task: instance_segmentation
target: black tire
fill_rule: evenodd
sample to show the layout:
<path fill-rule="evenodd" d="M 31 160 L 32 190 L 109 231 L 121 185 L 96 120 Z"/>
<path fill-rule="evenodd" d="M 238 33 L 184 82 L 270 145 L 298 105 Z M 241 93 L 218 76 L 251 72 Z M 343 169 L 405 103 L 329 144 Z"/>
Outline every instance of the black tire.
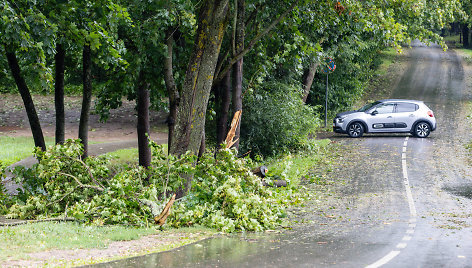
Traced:
<path fill-rule="evenodd" d="M 414 126 L 413 131 L 413 135 L 419 138 L 424 138 L 428 137 L 431 132 L 431 127 L 429 123 L 425 122 L 419 122 Z"/>
<path fill-rule="evenodd" d="M 364 128 L 362 124 L 363 123 L 358 122 L 354 122 L 348 126 L 347 131 L 348 135 L 352 138 L 357 138 L 362 137 L 362 136 L 364 132 Z"/>

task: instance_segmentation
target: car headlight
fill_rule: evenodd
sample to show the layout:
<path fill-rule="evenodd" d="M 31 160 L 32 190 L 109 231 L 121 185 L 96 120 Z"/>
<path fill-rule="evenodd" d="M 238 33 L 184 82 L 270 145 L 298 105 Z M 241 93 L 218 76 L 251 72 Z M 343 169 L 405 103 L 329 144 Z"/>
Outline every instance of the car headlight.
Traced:
<path fill-rule="evenodd" d="M 336 120 L 337 123 L 343 123 L 345 118 L 347 117 L 345 116 L 343 117 L 337 117 Z"/>

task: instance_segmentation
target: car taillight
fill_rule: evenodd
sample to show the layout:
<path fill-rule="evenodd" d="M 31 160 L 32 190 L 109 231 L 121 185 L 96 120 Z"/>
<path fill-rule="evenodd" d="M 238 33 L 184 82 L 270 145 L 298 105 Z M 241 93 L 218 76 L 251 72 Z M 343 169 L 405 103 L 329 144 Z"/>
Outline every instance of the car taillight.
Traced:
<path fill-rule="evenodd" d="M 432 111 L 428 111 L 427 113 L 429 117 L 434 117 L 434 115 Z"/>

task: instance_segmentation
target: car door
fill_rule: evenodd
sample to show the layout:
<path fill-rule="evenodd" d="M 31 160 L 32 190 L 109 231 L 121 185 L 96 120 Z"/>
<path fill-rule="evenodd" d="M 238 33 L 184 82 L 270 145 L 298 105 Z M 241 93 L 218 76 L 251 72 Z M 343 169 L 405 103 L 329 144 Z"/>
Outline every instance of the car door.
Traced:
<path fill-rule="evenodd" d="M 398 102 L 400 103 L 396 103 L 396 108 L 394 117 L 395 119 L 395 127 L 399 131 L 409 131 L 414 123 L 416 122 L 417 118 L 415 111 L 418 110 L 419 106 L 417 104 L 405 102 Z"/>
<path fill-rule="evenodd" d="M 394 111 L 395 103 L 382 103 L 378 105 L 368 111 L 367 120 L 370 132 L 390 132 L 395 131 Z"/>

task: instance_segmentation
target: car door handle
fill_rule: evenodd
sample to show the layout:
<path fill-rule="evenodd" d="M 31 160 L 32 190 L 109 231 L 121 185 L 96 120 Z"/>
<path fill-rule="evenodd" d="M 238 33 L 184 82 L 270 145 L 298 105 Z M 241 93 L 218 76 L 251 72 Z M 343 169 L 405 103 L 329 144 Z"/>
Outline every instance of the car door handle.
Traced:
<path fill-rule="evenodd" d="M 392 116 L 388 116 L 387 118 L 392 118 Z"/>
<path fill-rule="evenodd" d="M 415 117 L 415 115 L 414 114 L 410 114 L 409 117 Z"/>

